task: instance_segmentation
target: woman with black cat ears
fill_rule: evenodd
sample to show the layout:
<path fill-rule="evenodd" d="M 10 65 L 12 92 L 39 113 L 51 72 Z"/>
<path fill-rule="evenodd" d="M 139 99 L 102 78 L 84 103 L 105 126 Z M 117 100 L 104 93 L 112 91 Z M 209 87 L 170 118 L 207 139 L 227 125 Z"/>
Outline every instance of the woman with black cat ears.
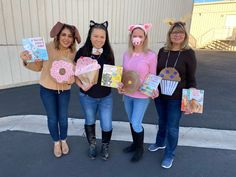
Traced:
<path fill-rule="evenodd" d="M 98 113 L 100 121 L 102 132 L 102 138 L 101 155 L 104 160 L 107 160 L 109 157 L 109 143 L 111 138 L 112 132 L 112 116 L 113 100 L 111 90 L 111 88 L 101 86 L 101 80 L 103 68 L 104 64 L 114 65 L 114 56 L 113 51 L 110 45 L 107 27 L 108 27 L 108 22 L 106 21 L 103 23 L 97 23 L 91 20 L 90 23 L 90 27 L 85 44 L 78 51 L 75 57 L 74 61 L 76 62 L 81 57 L 90 57 L 97 61 L 101 68 L 99 71 L 98 81 L 97 84 L 92 85 L 92 84 L 84 86 L 80 80 L 76 78 L 76 84 L 80 87 L 80 91 L 79 96 L 81 105 L 84 113 L 85 119 L 85 125 L 84 125 L 87 138 L 89 145 L 89 149 L 88 154 L 91 159 L 95 159 L 97 155 L 96 141 L 95 128 L 96 118 L 96 114 Z"/>

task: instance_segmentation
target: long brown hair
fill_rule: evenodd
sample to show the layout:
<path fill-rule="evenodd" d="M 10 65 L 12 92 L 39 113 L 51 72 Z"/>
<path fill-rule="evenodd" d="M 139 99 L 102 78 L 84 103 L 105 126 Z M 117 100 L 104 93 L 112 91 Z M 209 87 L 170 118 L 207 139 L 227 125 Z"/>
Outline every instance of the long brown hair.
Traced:
<path fill-rule="evenodd" d="M 76 51 L 75 35 L 75 32 L 72 26 L 65 24 L 64 25 L 60 31 L 54 39 L 54 42 L 55 48 L 59 50 L 60 40 L 60 36 L 61 32 L 65 29 L 68 29 L 71 33 L 73 38 L 73 42 L 72 43 L 69 47 L 71 51 L 72 52 Z"/>

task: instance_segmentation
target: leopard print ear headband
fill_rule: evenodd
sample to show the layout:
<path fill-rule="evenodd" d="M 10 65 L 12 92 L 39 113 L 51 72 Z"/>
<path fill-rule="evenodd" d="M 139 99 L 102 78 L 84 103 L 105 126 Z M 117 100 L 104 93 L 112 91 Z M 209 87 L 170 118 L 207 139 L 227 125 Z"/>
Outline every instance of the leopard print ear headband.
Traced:
<path fill-rule="evenodd" d="M 175 26 L 180 26 L 183 30 L 186 24 L 186 20 L 187 21 L 191 18 L 191 14 L 188 14 L 182 17 L 178 20 L 176 20 L 172 18 L 168 18 L 163 21 L 164 23 L 174 27 Z"/>
<path fill-rule="evenodd" d="M 176 22 L 172 24 L 169 25 L 173 26 L 174 29 L 176 26 L 177 26 L 181 28 L 183 30 L 185 30 L 185 27 L 186 23 L 180 22 Z"/>

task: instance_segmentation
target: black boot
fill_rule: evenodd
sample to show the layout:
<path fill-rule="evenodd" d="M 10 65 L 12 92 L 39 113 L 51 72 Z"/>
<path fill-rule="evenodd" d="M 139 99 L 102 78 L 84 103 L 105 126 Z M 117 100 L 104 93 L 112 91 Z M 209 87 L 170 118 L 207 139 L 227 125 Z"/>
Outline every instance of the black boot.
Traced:
<path fill-rule="evenodd" d="M 135 133 L 133 129 L 132 125 L 130 122 L 130 127 L 133 141 L 133 143 L 129 146 L 123 149 L 123 152 L 127 153 L 134 152 L 136 148 L 136 143 L 134 137 L 134 133 Z"/>
<path fill-rule="evenodd" d="M 109 145 L 112 133 L 112 129 L 111 131 L 107 131 L 109 132 L 102 131 L 102 142 L 101 151 L 101 155 L 103 160 L 107 160 L 109 157 Z"/>
<path fill-rule="evenodd" d="M 91 159 L 95 159 L 95 158 L 97 154 L 96 143 L 95 128 L 95 124 L 91 125 L 84 125 L 87 138 L 87 139 L 89 143 L 89 148 L 88 155 Z"/>
<path fill-rule="evenodd" d="M 135 153 L 134 154 L 132 158 L 131 157 L 131 162 L 137 162 L 142 158 L 144 151 L 143 145 L 144 135 L 144 128 L 143 131 L 139 133 L 134 132 L 134 138 L 137 144 L 136 145 Z"/>

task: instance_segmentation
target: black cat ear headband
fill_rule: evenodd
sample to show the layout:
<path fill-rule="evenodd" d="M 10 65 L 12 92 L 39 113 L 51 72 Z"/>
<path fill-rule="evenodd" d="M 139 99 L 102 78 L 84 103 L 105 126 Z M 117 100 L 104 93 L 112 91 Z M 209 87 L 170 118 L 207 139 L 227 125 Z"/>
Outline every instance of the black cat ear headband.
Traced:
<path fill-rule="evenodd" d="M 106 21 L 102 23 L 97 23 L 92 20 L 90 20 L 90 28 L 95 27 L 101 27 L 99 26 L 106 28 L 107 30 L 108 25 L 108 21 Z"/>

